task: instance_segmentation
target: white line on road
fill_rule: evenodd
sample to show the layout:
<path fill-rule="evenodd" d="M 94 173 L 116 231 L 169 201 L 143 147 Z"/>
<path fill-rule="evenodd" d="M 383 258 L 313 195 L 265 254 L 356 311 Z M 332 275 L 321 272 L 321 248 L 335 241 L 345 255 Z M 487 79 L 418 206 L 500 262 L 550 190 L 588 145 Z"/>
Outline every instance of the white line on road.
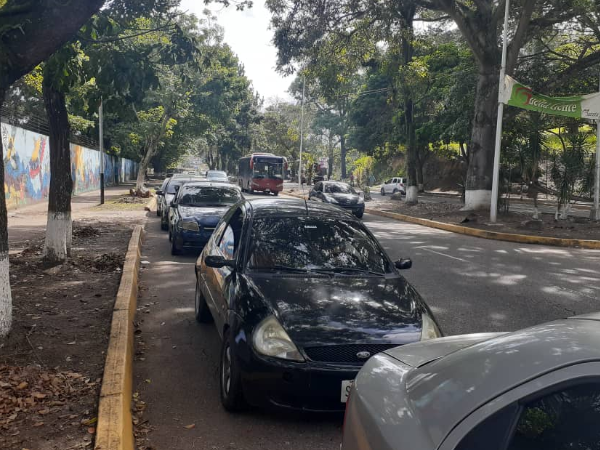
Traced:
<path fill-rule="evenodd" d="M 472 263 L 472 261 L 470 261 L 460 258 L 453 256 L 440 252 L 433 250 L 425 246 L 419 246 L 414 248 L 421 249 L 443 256 L 453 259 L 468 263 Z"/>

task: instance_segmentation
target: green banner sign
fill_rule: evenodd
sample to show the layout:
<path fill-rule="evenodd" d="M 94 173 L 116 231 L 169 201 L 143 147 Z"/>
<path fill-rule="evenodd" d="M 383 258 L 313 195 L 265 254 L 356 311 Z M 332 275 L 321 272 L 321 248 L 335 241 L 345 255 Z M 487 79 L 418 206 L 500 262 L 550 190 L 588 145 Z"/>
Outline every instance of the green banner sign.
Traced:
<path fill-rule="evenodd" d="M 501 101 L 508 105 L 547 114 L 577 118 L 600 119 L 600 93 L 583 96 L 563 97 L 556 98 L 543 95 L 535 92 L 530 88 L 521 84 L 509 76 L 506 76 L 504 89 L 501 97 Z"/>

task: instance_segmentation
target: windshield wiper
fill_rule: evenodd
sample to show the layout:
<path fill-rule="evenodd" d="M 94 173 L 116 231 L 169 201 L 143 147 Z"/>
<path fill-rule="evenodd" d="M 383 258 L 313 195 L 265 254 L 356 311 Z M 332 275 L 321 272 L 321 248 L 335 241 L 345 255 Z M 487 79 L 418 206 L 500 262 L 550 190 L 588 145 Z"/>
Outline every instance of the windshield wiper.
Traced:
<path fill-rule="evenodd" d="M 339 268 L 325 268 L 313 269 L 313 272 L 322 273 L 333 273 L 337 274 L 352 273 L 364 273 L 377 276 L 385 276 L 385 273 L 373 271 L 367 269 L 353 268 L 337 267 Z"/>
<path fill-rule="evenodd" d="M 268 272 L 277 271 L 283 272 L 302 273 L 306 273 L 310 272 L 306 269 L 290 267 L 289 266 L 273 265 L 275 266 L 255 267 L 250 267 L 248 268 L 254 271 L 270 271 Z"/>

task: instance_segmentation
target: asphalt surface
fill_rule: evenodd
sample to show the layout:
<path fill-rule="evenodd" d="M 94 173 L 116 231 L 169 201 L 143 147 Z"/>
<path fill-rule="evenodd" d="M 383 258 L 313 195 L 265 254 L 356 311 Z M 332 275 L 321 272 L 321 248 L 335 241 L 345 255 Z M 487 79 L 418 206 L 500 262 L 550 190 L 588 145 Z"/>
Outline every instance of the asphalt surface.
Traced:
<path fill-rule="evenodd" d="M 166 233 L 160 232 L 158 218 L 147 221 L 137 321 L 141 331 L 135 339 L 144 343 L 138 346 L 134 386 L 148 406 L 143 417 L 154 427 L 147 444 L 159 450 L 208 449 L 212 450 L 229 449 L 339 449 L 342 419 L 338 416 L 294 415 L 253 410 L 237 415 L 227 414 L 220 405 L 218 386 L 219 337 L 213 325 L 198 325 L 193 318 L 194 284 L 193 265 L 197 255 L 172 257 Z M 365 214 L 365 221 L 393 258 L 412 257 L 414 266 L 404 274 L 430 305 L 446 334 L 486 331 L 509 331 L 561 317 L 598 310 L 600 295 L 600 251 L 521 245 L 464 236 Z"/>

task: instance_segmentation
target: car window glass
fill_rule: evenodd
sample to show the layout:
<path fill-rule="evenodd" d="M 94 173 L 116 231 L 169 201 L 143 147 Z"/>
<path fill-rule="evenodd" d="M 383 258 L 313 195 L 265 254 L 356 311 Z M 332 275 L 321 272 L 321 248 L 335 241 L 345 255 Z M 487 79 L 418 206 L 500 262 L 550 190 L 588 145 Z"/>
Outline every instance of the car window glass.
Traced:
<path fill-rule="evenodd" d="M 583 384 L 565 389 L 545 396 L 537 400 L 527 403 L 524 407 L 518 421 L 514 435 L 507 450 L 590 450 L 600 448 L 600 382 Z"/>
<path fill-rule="evenodd" d="M 391 184 L 392 183 L 392 179 L 390 179 L 386 181 L 385 180 L 385 184 Z"/>
<path fill-rule="evenodd" d="M 222 253 L 226 259 L 234 259 L 238 249 L 240 241 L 242 226 L 242 213 L 239 208 L 232 217 L 225 229 L 223 236 L 220 238 L 218 246 Z"/>
<path fill-rule="evenodd" d="M 217 206 L 225 206 L 234 204 L 240 200 L 241 200 L 241 194 L 238 189 L 230 188 L 223 188 L 208 186 L 194 186 L 186 185 L 180 190 L 178 203 L 182 206 L 194 206 L 198 207 Z"/>
<path fill-rule="evenodd" d="M 167 188 L 167 194 L 170 194 L 175 195 L 177 192 L 177 187 L 179 187 L 183 185 L 187 180 L 183 180 L 179 179 L 177 180 L 172 180 L 169 184 Z"/>
<path fill-rule="evenodd" d="M 313 270 L 320 269 L 355 269 L 383 273 L 390 272 L 388 261 L 384 253 L 359 221 L 309 217 L 266 217 L 253 219 L 248 264 L 249 269 L 264 269 L 282 266 L 297 269 Z"/>
<path fill-rule="evenodd" d="M 331 194 L 337 193 L 350 194 L 350 193 L 354 194 L 356 193 L 352 187 L 346 184 L 342 183 L 328 183 L 326 184 L 325 185 L 325 193 L 333 193 Z"/>
<path fill-rule="evenodd" d="M 515 417 L 519 409 L 518 404 L 514 403 L 496 413 L 479 424 L 468 433 L 465 437 L 455 448 L 455 450 L 503 450 L 505 447 L 514 422 Z"/>

